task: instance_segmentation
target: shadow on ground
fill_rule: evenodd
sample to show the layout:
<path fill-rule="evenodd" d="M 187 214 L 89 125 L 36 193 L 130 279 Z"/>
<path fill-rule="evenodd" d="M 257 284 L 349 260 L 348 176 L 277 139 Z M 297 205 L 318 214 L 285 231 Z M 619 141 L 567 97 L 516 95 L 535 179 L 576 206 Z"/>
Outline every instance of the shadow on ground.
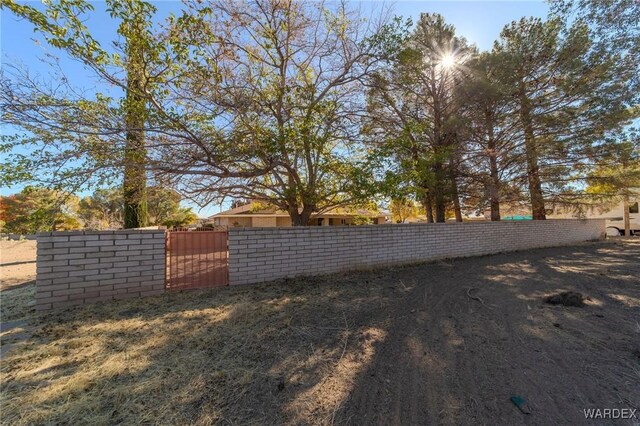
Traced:
<path fill-rule="evenodd" d="M 640 404 L 640 241 L 623 241 L 522 252 L 360 273 L 282 281 L 266 285 L 192 292 L 78 308 L 40 318 L 30 330 L 34 337 L 13 350 L 2 362 L 3 421 L 14 423 L 223 423 L 260 424 L 270 423 L 341 424 L 539 424 L 584 422 L 583 408 L 638 408 Z M 544 296 L 561 291 L 580 291 L 591 298 L 583 309 L 543 304 Z M 508 399 L 515 394 L 526 399 L 532 414 L 522 414 Z"/>

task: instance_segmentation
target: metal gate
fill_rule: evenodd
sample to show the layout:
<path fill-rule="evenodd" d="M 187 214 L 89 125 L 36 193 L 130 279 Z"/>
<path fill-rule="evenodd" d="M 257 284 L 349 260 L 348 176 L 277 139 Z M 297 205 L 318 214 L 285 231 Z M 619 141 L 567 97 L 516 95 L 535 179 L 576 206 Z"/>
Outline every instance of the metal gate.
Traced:
<path fill-rule="evenodd" d="M 167 231 L 166 249 L 167 257 L 167 274 L 166 289 L 174 291 L 188 289 L 222 286 L 228 285 L 228 231 L 212 230 L 197 230 L 193 231 L 179 230 Z"/>

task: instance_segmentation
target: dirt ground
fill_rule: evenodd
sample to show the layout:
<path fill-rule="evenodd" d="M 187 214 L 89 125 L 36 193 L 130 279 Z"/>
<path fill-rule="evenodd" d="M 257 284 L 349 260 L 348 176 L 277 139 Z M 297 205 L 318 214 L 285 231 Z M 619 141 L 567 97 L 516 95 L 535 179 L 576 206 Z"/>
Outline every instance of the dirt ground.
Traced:
<path fill-rule="evenodd" d="M 21 284 L 28 281 L 35 280 L 36 272 L 36 241 L 27 240 L 19 241 L 0 240 L 0 289 L 8 288 L 12 286 Z"/>
<path fill-rule="evenodd" d="M 586 424 L 583 408 L 640 408 L 640 239 L 513 253 L 374 271 L 284 281 L 263 285 L 168 294 L 156 297 L 87 306 L 29 319 L 26 324 L 3 333 L 3 341 L 16 332 L 32 336 L 14 344 L 1 363 L 3 424 L 112 424 L 116 423 L 201 424 Z M 579 291 L 590 298 L 584 308 L 547 305 L 542 298 L 560 291 Z M 530 414 L 524 414 L 509 400 L 513 395 L 525 398 Z"/>
<path fill-rule="evenodd" d="M 27 240 L 19 241 L 0 240 L 0 322 L 4 322 L 27 316 L 30 307 L 29 302 L 34 298 L 36 273 L 36 241 Z"/>

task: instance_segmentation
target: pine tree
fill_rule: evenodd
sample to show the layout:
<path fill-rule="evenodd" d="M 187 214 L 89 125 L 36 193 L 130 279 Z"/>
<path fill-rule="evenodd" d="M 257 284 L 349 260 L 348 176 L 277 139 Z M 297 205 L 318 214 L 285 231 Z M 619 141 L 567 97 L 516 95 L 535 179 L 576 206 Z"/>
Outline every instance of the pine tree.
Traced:
<path fill-rule="evenodd" d="M 517 102 L 516 112 L 524 142 L 525 166 L 533 220 L 546 219 L 545 193 L 561 192 L 573 176 L 574 168 L 582 162 L 590 146 L 608 131 L 619 127 L 628 115 L 625 103 L 627 92 L 616 75 L 617 54 L 595 54 L 587 25 L 579 21 L 567 28 L 559 18 L 546 21 L 532 18 L 524 18 L 505 27 L 494 47 L 493 53 L 503 64 L 500 71 L 503 85 L 513 87 L 511 94 Z"/>
<path fill-rule="evenodd" d="M 399 54 L 395 55 L 389 68 L 380 72 L 372 82 L 369 97 L 368 131 L 376 141 L 383 140 L 381 151 L 392 155 L 396 164 L 392 165 L 425 206 L 428 220 L 435 216 L 435 222 L 444 222 L 448 206 L 452 205 L 457 221 L 462 220 L 458 186 L 459 167 L 461 154 L 461 141 L 458 134 L 460 100 L 456 98 L 456 88 L 465 77 L 465 63 L 475 52 L 464 39 L 456 36 L 454 27 L 445 23 L 442 16 L 435 14 L 422 14 L 413 32 L 404 41 Z"/>

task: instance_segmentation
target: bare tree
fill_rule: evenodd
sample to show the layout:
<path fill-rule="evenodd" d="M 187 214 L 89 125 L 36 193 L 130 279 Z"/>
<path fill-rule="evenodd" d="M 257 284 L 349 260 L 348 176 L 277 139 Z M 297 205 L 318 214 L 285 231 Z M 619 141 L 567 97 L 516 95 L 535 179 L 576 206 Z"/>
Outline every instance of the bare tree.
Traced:
<path fill-rule="evenodd" d="M 216 118 L 232 131 L 234 143 L 248 153 L 247 161 L 268 171 L 250 178 L 213 180 L 192 174 L 175 174 L 175 183 L 196 196 L 210 197 L 224 195 L 267 202 L 288 212 L 294 225 L 307 225 L 311 215 L 334 207 L 365 200 L 367 173 L 361 166 L 364 158 L 361 148 L 358 122 L 364 108 L 362 81 L 378 64 L 374 35 L 384 22 L 379 20 L 364 20 L 359 11 L 349 10 L 345 4 L 331 5 L 321 2 L 261 1 L 253 3 L 231 2 L 213 2 L 205 14 L 195 1 L 192 7 L 199 19 L 182 28 L 184 38 L 194 35 L 189 44 L 198 46 L 203 56 L 219 58 L 212 64 L 206 66 L 185 85 L 185 97 L 198 94 L 203 105 L 222 105 L 226 111 Z"/>
<path fill-rule="evenodd" d="M 26 132 L 21 139 L 6 140 L 7 145 L 36 143 L 47 155 L 13 159 L 11 165 L 35 179 L 31 170 L 47 170 L 42 180 L 79 186 L 111 179 L 125 162 L 127 136 L 144 131 L 148 170 L 156 181 L 168 183 L 203 205 L 228 196 L 261 199 L 289 212 L 295 225 L 307 225 L 311 214 L 364 199 L 370 174 L 362 166 L 364 157 L 358 143 L 358 121 L 363 107 L 362 80 L 377 64 L 375 33 L 383 24 L 382 18 L 365 20 L 359 12 L 344 5 L 287 1 L 227 2 L 185 2 L 182 14 L 171 18 L 145 40 L 142 75 L 145 83 L 139 87 L 128 84 L 120 39 L 109 47 L 99 45 L 82 22 L 82 13 L 90 13 L 91 5 L 80 0 L 66 0 L 49 7 L 45 13 L 29 7 L 10 3 L 12 11 L 31 20 L 53 46 L 63 49 L 91 69 L 100 80 L 127 93 L 128 97 L 148 107 L 144 123 L 128 120 L 121 101 L 110 93 L 81 92 L 63 77 L 55 87 L 13 66 L 2 78 L 3 121 L 23 128 Z M 124 20 L 122 8 L 110 7 L 114 18 Z"/>

